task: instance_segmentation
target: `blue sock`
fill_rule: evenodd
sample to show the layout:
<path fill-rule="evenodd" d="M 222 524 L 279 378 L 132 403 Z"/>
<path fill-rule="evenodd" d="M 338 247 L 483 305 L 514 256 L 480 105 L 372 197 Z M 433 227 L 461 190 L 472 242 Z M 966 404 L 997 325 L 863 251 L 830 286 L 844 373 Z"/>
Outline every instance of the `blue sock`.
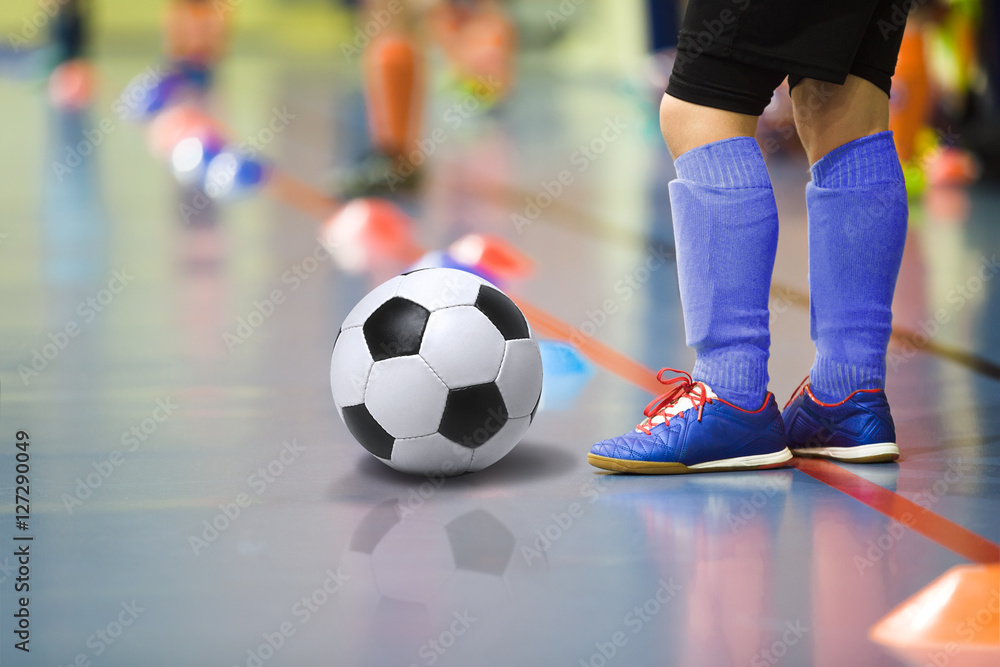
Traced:
<path fill-rule="evenodd" d="M 778 236 L 778 218 L 772 187 L 760 148 L 752 137 L 737 137 L 708 144 L 686 152 L 675 161 L 677 179 L 669 183 L 680 287 L 687 343 L 698 353 L 692 376 L 708 384 L 722 398 L 748 411 L 762 407 L 768 384 L 769 322 L 768 300 Z"/>
<path fill-rule="evenodd" d="M 813 393 L 823 402 L 838 402 L 857 389 L 885 388 L 886 351 L 891 331 L 891 305 L 906 237 L 908 210 L 903 174 L 891 134 L 887 131 L 854 140 L 828 153 L 811 167 L 812 181 L 807 187 L 811 336 L 818 350 L 809 378 Z"/>

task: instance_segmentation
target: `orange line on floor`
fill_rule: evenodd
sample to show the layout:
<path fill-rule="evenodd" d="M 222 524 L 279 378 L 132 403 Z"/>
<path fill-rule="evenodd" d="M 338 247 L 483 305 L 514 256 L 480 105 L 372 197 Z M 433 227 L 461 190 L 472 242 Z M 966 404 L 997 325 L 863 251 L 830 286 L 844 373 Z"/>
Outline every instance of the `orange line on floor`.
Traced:
<path fill-rule="evenodd" d="M 795 458 L 792 464 L 802 472 L 848 495 L 973 562 L 984 563 L 1000 563 L 1000 546 L 898 494 L 863 478 L 828 460 Z"/>
<path fill-rule="evenodd" d="M 656 380 L 656 372 L 607 346 L 592 337 L 581 335 L 575 328 L 520 298 L 512 298 L 536 331 L 548 337 L 574 345 L 581 353 L 596 364 L 623 379 L 653 394 L 661 394 L 665 386 Z"/>
<path fill-rule="evenodd" d="M 813 478 L 855 499 L 950 550 L 974 562 L 991 563 L 1000 561 L 1000 546 L 896 493 L 867 480 L 828 460 L 795 458 L 793 466 Z M 516 302 L 536 331 L 542 335 L 573 344 L 589 359 L 607 371 L 653 394 L 660 394 L 663 386 L 656 380 L 654 371 L 606 346 L 593 338 L 580 335 L 575 328 L 522 299 L 514 298 Z"/>

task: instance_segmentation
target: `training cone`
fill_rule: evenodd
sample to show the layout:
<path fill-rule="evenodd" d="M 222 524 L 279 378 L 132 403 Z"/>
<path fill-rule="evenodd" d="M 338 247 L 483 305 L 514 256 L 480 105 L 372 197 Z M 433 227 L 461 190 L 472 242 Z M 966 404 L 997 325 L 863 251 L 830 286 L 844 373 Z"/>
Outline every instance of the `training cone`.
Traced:
<path fill-rule="evenodd" d="M 871 629 L 870 635 L 873 640 L 888 647 L 895 654 L 911 665 L 937 664 L 952 667 L 985 667 L 1000 664 L 1000 563 L 972 565 L 954 567 L 896 608 Z"/>
<path fill-rule="evenodd" d="M 341 268 L 348 272 L 359 273 L 385 263 L 405 263 L 414 261 L 421 253 L 413 237 L 413 223 L 407 214 L 394 204 L 386 200 L 375 198 L 364 198 L 351 201 L 338 211 L 324 223 L 320 231 L 319 240 Z"/>
<path fill-rule="evenodd" d="M 533 269 L 532 261 L 520 250 L 508 242 L 498 237 L 478 234 L 469 234 L 459 239 L 449 246 L 447 253 L 457 264 L 468 267 L 477 272 L 481 271 L 487 279 L 491 276 L 504 281 L 522 278 L 530 274 Z"/>

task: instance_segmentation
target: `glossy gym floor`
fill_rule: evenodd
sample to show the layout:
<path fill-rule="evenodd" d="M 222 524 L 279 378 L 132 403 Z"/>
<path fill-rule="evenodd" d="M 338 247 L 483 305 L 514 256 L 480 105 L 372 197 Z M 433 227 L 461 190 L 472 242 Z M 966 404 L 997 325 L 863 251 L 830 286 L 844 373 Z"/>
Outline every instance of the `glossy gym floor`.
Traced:
<path fill-rule="evenodd" d="M 505 459 L 481 473 L 441 481 L 404 476 L 377 462 L 355 443 L 337 416 L 328 385 L 330 352 L 340 321 L 365 292 L 403 267 L 348 275 L 317 248 L 317 219 L 262 194 L 227 206 L 205 205 L 148 152 L 141 127 L 124 122 L 110 108 L 124 84 L 158 58 L 152 46 L 98 59 L 99 96 L 85 112 L 53 111 L 39 86 L 0 78 L 0 394 L 2 661 L 4 665 L 698 665 L 899 665 L 901 657 L 869 639 L 871 626 L 955 565 L 996 562 L 1000 537 L 1000 191 L 987 185 L 931 192 L 911 207 L 910 230 L 896 300 L 888 385 L 902 456 L 897 465 L 804 464 L 781 470 L 665 477 L 603 475 L 585 462 L 591 443 L 633 426 L 650 398 L 634 368 L 690 367 L 694 356 L 684 345 L 666 186 L 674 172 L 655 123 L 655 101 L 626 82 L 572 76 L 542 60 L 524 64 L 516 94 L 500 109 L 451 122 L 454 98 L 438 90 L 429 102 L 426 125 L 444 129 L 418 193 L 400 201 L 418 222 L 415 234 L 425 247 L 442 247 L 470 231 L 503 236 L 535 261 L 532 275 L 504 287 L 568 326 L 561 333 L 535 325 L 547 348 L 543 406 L 525 440 Z M 230 57 L 220 70 L 210 108 L 241 136 L 256 137 L 274 164 L 317 190 L 358 155 L 366 141 L 357 73 L 338 63 L 251 53 Z M 806 277 L 805 162 L 801 156 L 769 156 L 782 222 L 772 301 L 771 388 L 782 405 L 811 366 Z M 30 543 L 30 655 L 15 650 L 17 547 Z M 14 474 L 19 430 L 30 439 L 30 528 L 15 530 Z M 562 169 L 572 173 L 563 193 L 543 197 Z"/>

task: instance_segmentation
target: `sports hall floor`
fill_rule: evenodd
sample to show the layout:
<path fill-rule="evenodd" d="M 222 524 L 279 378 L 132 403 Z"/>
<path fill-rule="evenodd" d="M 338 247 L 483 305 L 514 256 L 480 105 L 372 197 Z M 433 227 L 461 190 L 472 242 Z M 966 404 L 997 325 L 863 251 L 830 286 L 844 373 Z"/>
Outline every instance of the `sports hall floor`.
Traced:
<path fill-rule="evenodd" d="M 157 59 L 150 53 L 97 61 L 101 93 L 88 113 L 53 112 L 38 85 L 0 79 L 0 444 L 2 512 L 0 659 L 3 665 L 457 665 L 904 665 L 867 636 L 871 625 L 956 564 L 996 561 L 1000 536 L 1000 190 L 938 191 L 914 206 L 896 301 L 888 386 L 902 457 L 897 465 L 812 465 L 772 471 L 660 477 L 602 475 L 585 461 L 591 443 L 634 426 L 651 395 L 633 382 L 635 366 L 616 360 L 609 349 L 643 366 L 689 368 L 694 358 L 684 345 L 666 187 L 673 174 L 647 98 L 628 82 L 577 78 L 536 63 L 524 69 L 518 91 L 501 111 L 453 124 L 445 116 L 455 98 L 437 90 L 425 122 L 447 136 L 430 157 L 423 188 L 404 205 L 418 220 L 417 236 L 427 247 L 441 247 L 469 231 L 503 236 L 535 260 L 535 273 L 506 289 L 574 328 L 593 359 L 551 344 L 543 408 L 526 438 L 508 457 L 484 472 L 436 484 L 394 473 L 355 444 L 335 412 L 329 388 L 329 355 L 337 328 L 352 305 L 388 275 L 347 275 L 328 261 L 312 264 L 318 221 L 263 194 L 183 220 L 181 205 L 192 199 L 148 151 L 141 129 L 118 119 L 110 105 L 127 81 Z M 356 75 L 322 62 L 246 55 L 225 62 L 211 108 L 241 136 L 255 136 L 280 111 L 292 118 L 264 147 L 273 163 L 317 189 L 364 148 L 362 104 Z M 801 158 L 769 157 L 782 223 L 772 302 L 771 388 L 782 405 L 811 366 L 806 279 L 805 165 Z M 31 536 L 31 654 L 15 651 L 14 534 Z M 30 434 L 30 528 L 14 530 L 15 433 Z M 241 344 L 227 347 L 225 336 L 276 288 L 287 297 Z M 512 222 L 557 176 L 569 169 L 573 182 L 528 225 Z M 72 324 L 79 330 L 36 375 L 22 373 L 37 352 Z M 52 165 L 83 140 L 98 145 L 60 179 Z M 282 281 L 298 265 L 305 279 Z M 574 151 L 591 144 L 593 160 Z"/>

